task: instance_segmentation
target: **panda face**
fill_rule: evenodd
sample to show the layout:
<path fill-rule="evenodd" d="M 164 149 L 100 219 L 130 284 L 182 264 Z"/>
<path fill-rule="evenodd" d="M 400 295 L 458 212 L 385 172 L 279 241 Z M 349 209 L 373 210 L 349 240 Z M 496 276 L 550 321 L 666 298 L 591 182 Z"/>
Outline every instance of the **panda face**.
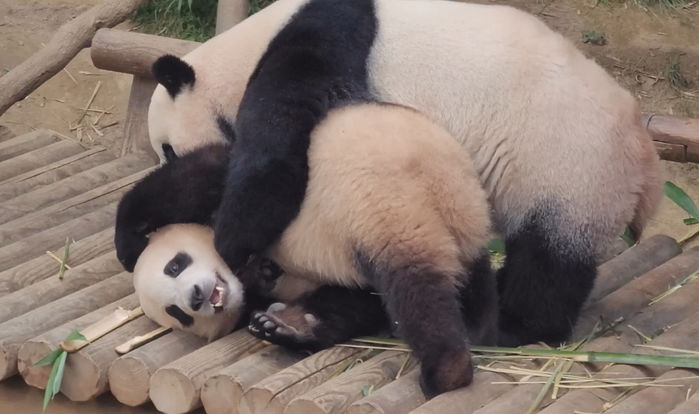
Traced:
<path fill-rule="evenodd" d="M 134 284 L 137 297 L 145 314 L 151 319 L 163 326 L 185 330 L 212 340 L 231 331 L 239 319 L 243 306 L 243 286 L 215 251 L 213 243 L 213 232 L 209 227 L 193 224 L 176 224 L 164 227 L 150 236 L 148 245 L 137 261 L 134 272 Z"/>

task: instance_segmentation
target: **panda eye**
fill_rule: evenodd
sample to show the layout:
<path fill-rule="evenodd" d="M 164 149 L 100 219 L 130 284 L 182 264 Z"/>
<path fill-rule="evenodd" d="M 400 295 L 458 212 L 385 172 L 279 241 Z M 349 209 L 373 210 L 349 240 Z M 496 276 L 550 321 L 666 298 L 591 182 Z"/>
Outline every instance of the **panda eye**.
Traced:
<path fill-rule="evenodd" d="M 171 260 L 166 264 L 163 273 L 173 278 L 178 276 L 186 267 L 192 263 L 192 259 L 187 253 L 180 252 Z"/>

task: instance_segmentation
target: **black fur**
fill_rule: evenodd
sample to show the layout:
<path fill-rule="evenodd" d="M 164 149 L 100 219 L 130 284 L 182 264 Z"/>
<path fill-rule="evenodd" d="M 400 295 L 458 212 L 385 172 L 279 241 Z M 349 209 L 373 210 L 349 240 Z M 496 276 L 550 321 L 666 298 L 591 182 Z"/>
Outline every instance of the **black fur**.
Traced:
<path fill-rule="evenodd" d="M 516 236 L 506 239 L 506 261 L 504 267 L 498 271 L 497 277 L 500 303 L 499 322 L 500 326 L 499 343 L 505 346 L 516 346 L 542 341 L 555 346 L 568 339 L 583 304 L 592 288 L 596 273 L 596 262 L 591 250 L 586 248 L 579 243 L 572 243 L 579 246 L 575 252 L 564 252 L 549 236 L 555 225 L 556 212 L 549 208 L 540 208 L 531 214 L 528 224 Z"/>
<path fill-rule="evenodd" d="M 217 118 L 217 122 L 219 129 L 223 134 L 226 138 L 229 144 L 235 144 L 236 138 L 234 126 L 228 119 L 223 116 L 219 115 Z"/>
<path fill-rule="evenodd" d="M 219 205 L 223 190 L 228 158 L 228 149 L 224 144 L 206 146 L 167 163 L 147 176 L 124 195 L 118 207 L 116 220 L 115 243 L 118 258 L 127 271 L 132 271 L 138 258 L 147 245 L 147 235 L 165 225 L 177 223 L 197 223 L 210 225 L 212 214 Z"/>
<path fill-rule="evenodd" d="M 195 82 L 195 74 L 193 68 L 188 64 L 179 58 L 172 55 L 164 55 L 157 59 L 152 66 L 151 71 L 157 82 L 164 86 L 173 99 L 178 95 L 184 86 L 193 86 Z"/>
<path fill-rule="evenodd" d="M 194 321 L 193 317 L 184 312 L 179 306 L 173 304 L 166 307 L 164 311 L 177 320 L 181 323 L 183 327 L 187 327 L 193 325 Z"/>
<path fill-rule="evenodd" d="M 165 157 L 167 163 L 173 161 L 178 158 L 178 157 L 173 148 L 170 144 L 163 143 L 161 147 Z"/>
<path fill-rule="evenodd" d="M 220 211 L 215 224 L 215 246 L 225 261 L 234 271 L 244 264 L 250 254 L 263 251 L 276 240 L 299 211 L 308 182 L 308 164 L 307 153 L 312 129 L 324 118 L 330 109 L 352 101 L 368 99 L 367 59 L 376 34 L 376 21 L 373 0 L 312 0 L 295 14 L 291 20 L 270 43 L 250 78 L 236 120 L 236 142 L 230 165 Z"/>

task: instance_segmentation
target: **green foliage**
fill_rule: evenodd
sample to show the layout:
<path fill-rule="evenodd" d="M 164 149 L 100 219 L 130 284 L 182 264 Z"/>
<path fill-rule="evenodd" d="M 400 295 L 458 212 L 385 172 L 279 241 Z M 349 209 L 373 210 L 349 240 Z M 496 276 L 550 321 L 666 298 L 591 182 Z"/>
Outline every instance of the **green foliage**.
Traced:
<path fill-rule="evenodd" d="M 212 37 L 215 32 L 215 27 L 217 4 L 217 0 L 149 0 L 138 9 L 132 19 L 138 30 L 142 32 L 202 42 Z"/>
<path fill-rule="evenodd" d="M 668 181 L 664 183 L 664 191 L 666 196 L 680 207 L 692 217 L 683 220 L 686 225 L 699 223 L 699 209 L 693 200 L 688 196 L 686 192 L 672 182 Z"/>
<path fill-rule="evenodd" d="M 59 347 L 34 364 L 36 366 L 42 366 L 53 365 L 45 388 L 42 413 L 44 412 L 50 402 L 60 390 L 67 357 L 68 353 Z M 67 341 L 78 340 L 86 340 L 85 336 L 76 330 L 68 334 L 65 340 Z"/>
<path fill-rule="evenodd" d="M 665 71 L 665 75 L 671 87 L 676 90 L 686 89 L 690 86 L 690 82 L 683 74 L 681 70 L 679 59 L 679 55 L 674 55 Z"/>
<path fill-rule="evenodd" d="M 595 30 L 586 30 L 582 32 L 582 39 L 583 43 L 587 43 L 601 46 L 607 43 L 606 37 L 604 32 Z"/>
<path fill-rule="evenodd" d="M 271 4 L 276 0 L 249 0 L 249 4 L 248 13 L 250 15 L 254 14 Z"/>
<path fill-rule="evenodd" d="M 663 7 L 673 9 L 681 9 L 687 7 L 689 2 L 686 0 L 635 0 L 640 4 L 648 6 L 653 6 L 657 5 Z"/>

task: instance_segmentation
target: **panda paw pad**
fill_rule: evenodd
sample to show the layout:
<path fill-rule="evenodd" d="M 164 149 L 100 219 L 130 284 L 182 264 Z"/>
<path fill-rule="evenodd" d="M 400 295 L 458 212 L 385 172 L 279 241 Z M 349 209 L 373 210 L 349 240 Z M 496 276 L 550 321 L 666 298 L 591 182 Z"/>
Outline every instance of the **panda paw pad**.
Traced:
<path fill-rule="evenodd" d="M 276 344 L 291 346 L 295 345 L 300 346 L 313 342 L 315 338 L 313 333 L 313 329 L 318 323 L 317 318 L 297 307 L 288 307 L 282 304 L 274 304 L 265 312 L 255 312 L 252 316 L 248 328 L 249 332 L 258 338 L 266 340 Z"/>

